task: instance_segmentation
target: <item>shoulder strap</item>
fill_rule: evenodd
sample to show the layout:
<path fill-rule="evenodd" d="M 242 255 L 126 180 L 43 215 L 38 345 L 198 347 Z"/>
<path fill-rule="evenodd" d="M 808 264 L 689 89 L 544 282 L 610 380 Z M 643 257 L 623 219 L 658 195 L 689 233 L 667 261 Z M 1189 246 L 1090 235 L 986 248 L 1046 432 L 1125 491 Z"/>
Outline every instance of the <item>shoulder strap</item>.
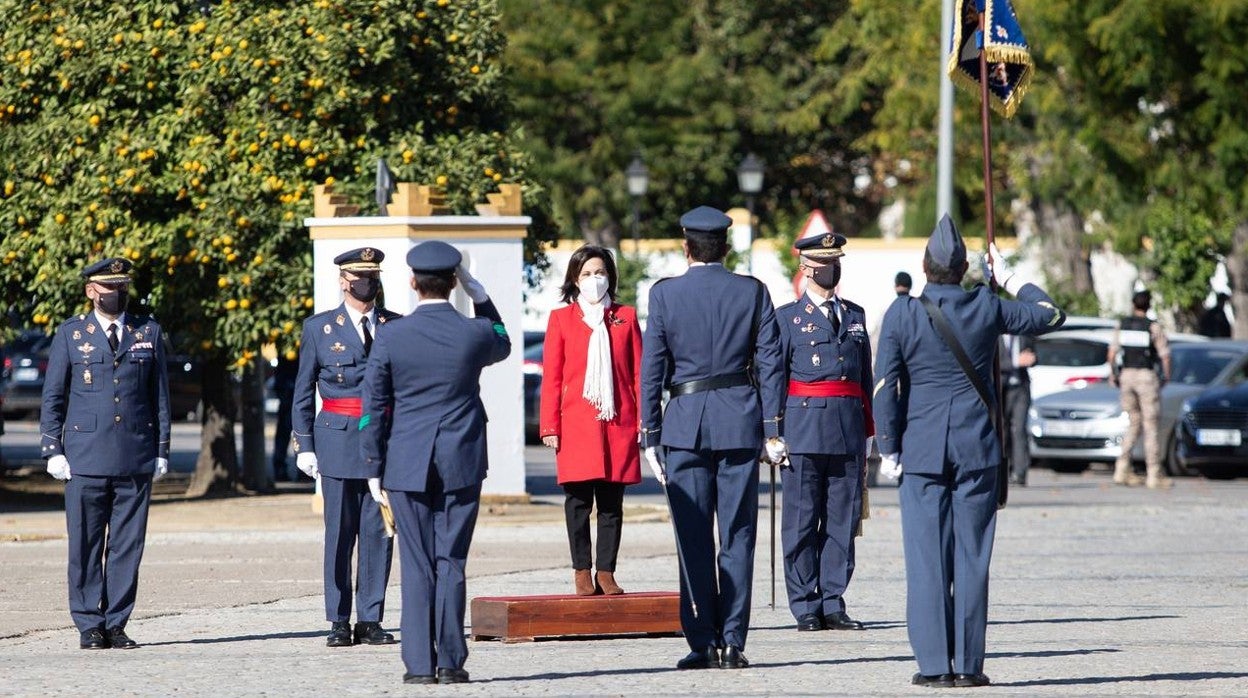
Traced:
<path fill-rule="evenodd" d="M 954 334 L 952 329 L 942 311 L 925 295 L 920 295 L 919 299 L 933 322 L 936 328 L 954 355 L 963 371 L 972 384 L 987 409 L 992 410 L 992 405 L 987 388 L 984 384 L 981 377 L 974 369 L 968 356 Z"/>

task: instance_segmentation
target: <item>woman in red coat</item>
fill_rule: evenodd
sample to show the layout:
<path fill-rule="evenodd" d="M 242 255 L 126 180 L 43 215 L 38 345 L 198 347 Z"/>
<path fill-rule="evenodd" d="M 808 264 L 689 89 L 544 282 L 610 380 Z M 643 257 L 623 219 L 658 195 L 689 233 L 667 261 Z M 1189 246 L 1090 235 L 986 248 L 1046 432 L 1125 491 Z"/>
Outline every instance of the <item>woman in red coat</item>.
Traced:
<path fill-rule="evenodd" d="M 585 244 L 572 255 L 561 291 L 568 306 L 552 311 L 544 341 L 543 376 L 539 425 L 543 443 L 556 450 L 557 478 L 566 493 L 565 510 L 577 595 L 624 593 L 613 577 L 621 535 L 624 487 L 640 481 L 638 400 L 641 352 L 641 335 L 634 308 L 614 304 L 618 278 L 613 258 L 605 248 Z M 591 542 L 588 516 L 597 501 L 597 573 L 591 578 Z"/>

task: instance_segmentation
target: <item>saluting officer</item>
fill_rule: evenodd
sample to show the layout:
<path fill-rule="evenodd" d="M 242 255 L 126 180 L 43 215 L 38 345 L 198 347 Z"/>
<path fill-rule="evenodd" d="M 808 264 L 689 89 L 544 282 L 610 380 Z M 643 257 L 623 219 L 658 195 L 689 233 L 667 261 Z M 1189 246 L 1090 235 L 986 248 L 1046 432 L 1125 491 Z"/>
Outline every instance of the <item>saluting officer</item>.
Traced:
<path fill-rule="evenodd" d="M 786 454 L 780 428 L 784 384 L 774 307 L 766 287 L 754 278 L 731 273 L 721 264 L 728 250 L 726 234 L 732 220 L 714 208 L 701 206 L 680 217 L 689 269 L 682 275 L 656 282 L 649 296 L 649 319 L 643 343 L 641 390 L 641 437 L 646 459 L 659 481 L 667 487 L 678 547 L 684 566 L 681 576 L 681 625 L 691 653 L 677 663 L 679 669 L 740 668 L 749 665 L 743 653 L 749 624 L 758 502 L 758 459 L 766 435 L 768 456 L 777 463 Z M 660 406 L 664 389 L 671 395 L 665 413 Z M 715 556 L 715 521 L 718 525 L 720 552 Z"/>
<path fill-rule="evenodd" d="M 478 386 L 482 369 L 508 357 L 511 343 L 499 314 L 482 285 L 467 272 L 459 251 L 442 241 L 426 241 L 412 248 L 406 258 L 420 302 L 410 315 L 391 322 L 378 339 L 368 364 L 361 424 L 361 447 L 369 477 L 380 478 L 397 522 L 402 576 L 401 654 L 406 668 L 405 684 L 466 683 L 470 677 L 463 667 L 468 653 L 463 632 L 466 604 L 465 566 L 478 512 L 481 484 L 487 472 L 486 414 Z M 474 304 L 475 318 L 465 318 L 447 301 L 458 280 Z"/>
<path fill-rule="evenodd" d="M 42 450 L 50 475 L 64 481 L 68 538 L 68 581 L 70 613 L 79 632 L 81 649 L 134 648 L 138 644 L 124 633 L 136 599 L 139 566 L 143 554 L 152 482 L 168 473 L 170 417 L 164 341 L 160 326 L 150 318 L 126 314 L 131 265 L 125 258 L 108 258 L 90 265 L 81 272 L 94 310 L 62 323 L 51 344 L 43 392 L 41 420 Z"/>
<path fill-rule="evenodd" d="M 392 562 L 392 541 L 386 534 L 379 504 L 370 493 L 368 478 L 372 475 L 360 456 L 358 427 L 362 411 L 361 395 L 366 362 L 380 328 L 400 315 L 375 306 L 380 287 L 380 265 L 385 253 L 370 246 L 342 253 L 333 260 L 339 267 L 339 285 L 345 300 L 337 308 L 311 316 L 304 322 L 291 416 L 297 467 L 310 477 L 320 478 L 325 526 L 324 577 L 326 616 L 331 625 L 326 644 L 330 647 L 391 644 L 395 639 L 382 628 L 386 590 Z M 353 591 L 352 554 L 357 554 L 354 591 L 357 622 L 353 630 L 350 623 Z M 316 414 L 315 401 L 318 390 L 322 401 L 320 414 Z"/>
<path fill-rule="evenodd" d="M 949 217 L 944 215 L 929 240 L 923 262 L 927 283 L 920 297 L 899 296 L 885 313 L 878 350 L 874 407 L 882 476 L 901 479 L 899 487 L 907 584 L 907 630 L 920 670 L 911 680 L 915 685 L 973 687 L 990 683 L 983 673 L 988 597 L 988 574 L 994 536 L 1001 446 L 990 417 L 996 401 L 993 359 L 1001 334 L 1034 335 L 1059 327 L 1066 318 L 1044 291 L 1008 271 L 994 248 L 992 276 L 1017 301 L 1002 299 L 983 285 L 966 292 L 960 285 L 967 268 L 966 246 Z M 943 317 L 987 395 L 983 398 L 938 328 L 937 317 Z"/>
<path fill-rule="evenodd" d="M 784 493 L 781 528 L 786 586 L 790 607 L 800 631 L 835 630 L 862 630 L 862 624 L 848 617 L 843 596 L 855 567 L 854 537 L 862 511 L 866 438 L 874 433 L 869 400 L 872 385 L 871 352 L 863 308 L 837 296 L 845 238 L 833 233 L 802 239 L 795 243 L 808 284 L 804 295 L 776 310 L 788 382 L 783 433 L 790 452 L 790 465 L 780 470 Z"/>

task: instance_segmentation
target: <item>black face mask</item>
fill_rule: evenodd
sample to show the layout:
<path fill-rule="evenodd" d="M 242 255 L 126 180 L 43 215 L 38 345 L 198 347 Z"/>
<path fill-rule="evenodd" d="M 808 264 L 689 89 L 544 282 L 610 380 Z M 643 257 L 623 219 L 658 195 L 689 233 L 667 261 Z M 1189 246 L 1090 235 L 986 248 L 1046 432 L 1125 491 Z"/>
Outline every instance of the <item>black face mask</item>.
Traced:
<path fill-rule="evenodd" d="M 96 302 L 98 309 L 103 313 L 112 316 L 117 315 L 124 310 L 128 302 L 128 289 L 118 289 L 112 291 L 99 293 Z"/>
<path fill-rule="evenodd" d="M 349 281 L 349 292 L 351 296 L 360 301 L 365 303 L 372 302 L 378 294 L 381 286 L 380 279 L 372 277 L 362 277 Z"/>
<path fill-rule="evenodd" d="M 841 269 L 839 264 L 828 264 L 821 267 L 811 267 L 812 271 L 811 280 L 817 285 L 827 290 L 831 290 L 835 288 L 839 282 L 841 275 Z"/>

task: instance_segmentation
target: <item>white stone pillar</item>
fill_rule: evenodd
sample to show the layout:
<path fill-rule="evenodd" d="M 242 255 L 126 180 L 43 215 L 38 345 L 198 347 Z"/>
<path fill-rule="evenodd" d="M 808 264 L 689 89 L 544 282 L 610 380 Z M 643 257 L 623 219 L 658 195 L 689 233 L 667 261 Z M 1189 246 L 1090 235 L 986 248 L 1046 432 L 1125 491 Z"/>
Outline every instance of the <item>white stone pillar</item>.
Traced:
<path fill-rule="evenodd" d="M 410 283 L 411 273 L 404 260 L 409 249 L 423 241 L 437 238 L 461 250 L 471 273 L 483 283 L 500 314 L 513 342 L 509 358 L 484 370 L 481 379 L 481 394 L 488 416 L 488 442 L 489 474 L 483 486 L 483 494 L 506 498 L 525 498 L 524 423 L 522 357 L 523 242 L 531 218 L 517 215 L 435 216 L 359 216 L 306 218 L 304 224 L 310 229 L 314 255 L 314 313 L 330 309 L 342 302 L 333 258 L 344 251 L 368 245 L 383 251 L 382 278 L 385 308 L 407 315 L 414 309 L 417 299 Z M 462 313 L 471 314 L 471 303 L 459 289 L 452 293 L 451 302 Z"/>

